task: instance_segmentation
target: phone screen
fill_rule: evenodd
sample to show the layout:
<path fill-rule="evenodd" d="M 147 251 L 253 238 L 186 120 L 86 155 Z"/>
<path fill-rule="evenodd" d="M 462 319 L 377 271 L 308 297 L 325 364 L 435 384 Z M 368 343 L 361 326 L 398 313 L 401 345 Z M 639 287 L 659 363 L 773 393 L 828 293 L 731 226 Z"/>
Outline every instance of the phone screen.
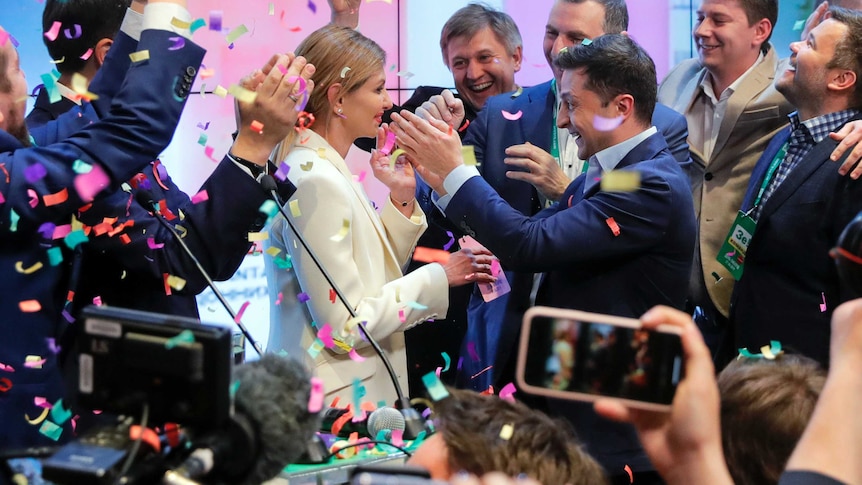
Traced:
<path fill-rule="evenodd" d="M 534 315 L 530 326 L 523 377 L 526 385 L 553 391 L 560 397 L 569 392 L 592 396 L 602 396 L 667 405 L 671 404 L 680 377 L 682 362 L 680 338 L 676 334 L 566 318 Z"/>

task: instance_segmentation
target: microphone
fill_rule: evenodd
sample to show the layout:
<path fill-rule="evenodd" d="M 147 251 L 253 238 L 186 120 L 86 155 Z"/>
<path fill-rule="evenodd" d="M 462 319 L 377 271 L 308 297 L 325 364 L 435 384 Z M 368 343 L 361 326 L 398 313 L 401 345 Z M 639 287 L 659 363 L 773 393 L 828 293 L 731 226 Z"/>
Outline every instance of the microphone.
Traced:
<path fill-rule="evenodd" d="M 173 226 L 166 221 L 162 216 L 158 203 L 155 202 L 152 192 L 139 186 L 135 195 L 136 200 L 143 208 L 152 209 L 154 217 L 158 220 L 158 222 L 168 230 L 181 247 L 186 255 L 191 259 L 211 290 L 236 324 L 247 341 L 252 345 L 258 356 L 262 356 L 263 352 L 261 347 L 238 317 L 236 313 L 221 292 L 215 285 L 212 279 L 206 270 L 199 261 Z"/>
<path fill-rule="evenodd" d="M 415 439 L 420 432 L 427 430 L 427 423 L 405 397 L 391 363 L 379 344 L 366 328 L 364 323 L 360 322 L 356 325 L 384 364 L 397 395 L 396 406 L 405 418 L 404 439 Z M 291 218 L 284 209 L 277 191 L 277 185 L 274 177 L 268 174 L 263 174 L 260 181 L 261 186 L 270 193 L 279 211 L 295 236 L 333 290 L 352 318 L 358 318 L 353 307 L 347 300 L 343 292 L 336 284 L 333 279 L 300 231 L 298 231 Z"/>
<path fill-rule="evenodd" d="M 346 437 L 355 432 L 361 437 L 376 438 L 380 431 L 386 430 L 390 431 L 387 438 L 391 437 L 391 430 L 405 430 L 405 420 L 400 411 L 394 408 L 385 406 L 377 409 L 370 413 L 364 418 L 360 420 L 348 419 L 337 431 L 338 437 Z M 325 433 L 330 433 L 335 422 L 352 410 L 337 408 L 328 408 L 322 414 L 322 419 L 320 430 Z"/>
<path fill-rule="evenodd" d="M 227 427 L 206 436 L 196 444 L 197 448 L 180 466 L 164 474 L 163 483 L 174 485 L 183 484 L 211 475 L 226 483 L 257 485 L 274 477 L 287 465 L 296 461 L 305 450 L 305 444 L 319 426 L 318 414 L 308 412 L 308 402 L 311 388 L 310 379 L 303 365 L 296 361 L 273 354 L 266 354 L 258 361 L 242 364 L 234 369 L 234 380 L 240 382 L 234 398 L 235 412 Z"/>

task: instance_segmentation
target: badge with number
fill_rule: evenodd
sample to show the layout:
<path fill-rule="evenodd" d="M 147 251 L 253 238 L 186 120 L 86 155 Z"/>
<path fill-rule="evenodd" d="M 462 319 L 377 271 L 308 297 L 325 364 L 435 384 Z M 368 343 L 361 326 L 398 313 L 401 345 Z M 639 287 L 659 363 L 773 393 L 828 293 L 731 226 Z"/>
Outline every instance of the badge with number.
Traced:
<path fill-rule="evenodd" d="M 740 211 L 737 216 L 725 241 L 721 248 L 717 257 L 718 262 L 728 270 L 734 279 L 738 281 L 742 277 L 745 260 L 745 256 L 756 228 L 756 221 L 744 212 Z"/>

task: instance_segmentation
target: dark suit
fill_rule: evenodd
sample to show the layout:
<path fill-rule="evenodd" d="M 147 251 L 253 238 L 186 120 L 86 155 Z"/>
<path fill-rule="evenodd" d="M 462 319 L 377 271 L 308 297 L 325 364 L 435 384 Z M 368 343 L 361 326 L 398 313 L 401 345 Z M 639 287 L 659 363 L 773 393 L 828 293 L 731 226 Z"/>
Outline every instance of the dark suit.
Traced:
<path fill-rule="evenodd" d="M 506 178 L 506 172 L 513 169 L 504 163 L 506 149 L 511 146 L 528 142 L 546 151 L 550 152 L 554 122 L 555 96 L 550 81 L 524 90 L 519 96 L 508 94 L 490 97 L 483 110 L 467 130 L 463 145 L 473 145 L 480 172 L 489 185 L 511 206 L 527 216 L 535 214 L 542 208 L 538 190 L 529 183 Z M 512 290 L 510 294 L 486 304 L 477 290 L 473 294 L 470 302 L 468 335 L 475 329 L 491 329 L 486 337 L 497 341 L 477 342 L 478 347 L 496 348 L 496 358 L 480 367 L 493 363 L 494 383 L 501 387 L 514 380 L 514 357 L 523 314 L 530 306 L 530 294 L 533 284 L 533 275 L 528 272 L 514 272 L 504 263 Z M 664 105 L 656 105 L 652 122 L 664 136 L 672 154 L 686 173 L 695 168 L 689 156 L 685 118 Z M 522 112 L 521 118 L 514 121 L 503 118 L 502 111 L 513 113 Z"/>
<path fill-rule="evenodd" d="M 771 340 L 776 340 L 828 366 L 831 315 L 836 306 L 851 297 L 840 282 L 834 261 L 829 255 L 843 229 L 862 208 L 862 182 L 838 174 L 839 162 L 832 162 L 828 157 L 838 143 L 827 137 L 813 148 L 791 171 L 764 204 L 746 256 L 743 275 L 736 285 L 732 297 L 731 322 L 735 334 L 734 348 L 745 347 L 756 353 Z M 789 126 L 775 136 L 757 163 L 752 173 L 742 209 L 749 210 L 764 179 L 767 169 L 780 147 L 789 139 Z"/>
<path fill-rule="evenodd" d="M 63 97 L 55 103 L 51 103 L 47 90 L 43 87 L 38 94 L 33 108 L 26 118 L 27 127 L 41 126 L 53 120 L 55 120 L 62 114 L 78 105 L 67 98 Z"/>
<path fill-rule="evenodd" d="M 143 32 L 140 43 L 128 42 L 133 50 L 148 50 L 153 54 L 150 59 L 130 67 L 125 77 L 105 78 L 117 73 L 108 62 L 123 63 L 129 52 L 111 51 L 106 69 L 94 82 L 95 88 L 105 85 L 104 98 L 90 106 L 104 121 L 87 126 L 66 139 L 52 138 L 51 134 L 67 133 L 79 124 L 77 112 L 62 116 L 42 131 L 41 141 L 52 144 L 27 149 L 5 131 L 0 131 L 0 164 L 6 173 L 0 176 L 0 191 L 5 201 L 0 207 L 0 292 L 3 338 L 0 347 L 0 362 L 14 367 L 15 372 L 6 375 L 13 387 L 0 395 L 0 448 L 56 443 L 39 432 L 40 427 L 26 423 L 24 416 L 38 417 L 42 410 L 34 404 L 34 396 L 44 397 L 52 404 L 64 395 L 56 353 L 47 338 L 59 338 L 67 325 L 61 314 L 66 289 L 62 284 L 66 262 L 53 261 L 48 250 L 63 245 L 61 233 L 52 229 L 54 225 L 68 224 L 70 215 L 85 203 L 75 188 L 74 161 L 80 160 L 92 166 L 101 165 L 113 189 L 150 162 L 170 141 L 189 91 L 174 82 L 190 72 L 195 74 L 203 56 L 204 50 L 188 41 L 183 49 L 170 51 L 172 32 L 149 30 Z M 67 189 L 67 201 L 46 206 L 44 196 L 57 193 Z M 44 359 L 41 365 L 24 367 L 28 354 Z M 71 426 L 67 420 L 60 441 L 69 440 Z M 32 167 L 39 165 L 45 171 L 42 177 L 35 176 Z M 41 269 L 21 272 L 40 263 Z M 19 305 L 21 301 L 38 302 L 39 310 L 34 303 Z M 110 96 L 111 90 L 118 90 L 116 96 Z"/>
<path fill-rule="evenodd" d="M 633 192 L 601 192 L 597 184 L 584 194 L 585 175 L 581 175 L 570 184 L 559 203 L 530 217 L 512 207 L 485 181 L 478 177 L 471 178 L 455 193 L 446 210 L 447 217 L 486 245 L 510 269 L 526 273 L 545 273 L 537 295 L 537 304 L 632 317 L 638 317 L 654 305 L 663 304 L 679 308 L 684 304 L 696 233 L 694 211 L 688 180 L 660 134 L 654 134 L 638 145 L 622 159 L 616 169 L 640 171 L 641 187 Z M 550 411 L 571 421 L 590 452 L 610 473 L 618 473 L 627 464 L 635 471 L 648 470 L 651 466 L 639 446 L 633 428 L 611 423 L 595 416 L 591 405 L 551 402 Z M 620 235 L 615 237 L 607 221 L 611 216 L 619 227 Z"/>

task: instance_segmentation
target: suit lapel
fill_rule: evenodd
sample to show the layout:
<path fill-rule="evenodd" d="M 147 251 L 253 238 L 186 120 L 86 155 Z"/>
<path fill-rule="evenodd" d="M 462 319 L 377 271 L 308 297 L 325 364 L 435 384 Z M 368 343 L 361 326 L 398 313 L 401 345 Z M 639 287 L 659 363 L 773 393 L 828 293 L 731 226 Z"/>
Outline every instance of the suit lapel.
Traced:
<path fill-rule="evenodd" d="M 753 169 L 741 209 L 745 211 L 749 210 L 753 206 L 756 195 L 760 189 L 769 167 L 781 146 L 789 139 L 791 130 L 789 126 L 781 130 L 771 141 Z"/>
<path fill-rule="evenodd" d="M 522 131 L 522 139 L 530 142 L 546 151 L 550 151 L 550 147 L 552 136 L 551 129 L 544 120 L 554 120 L 555 94 L 551 89 L 551 82 L 547 82 L 531 90 L 522 97 L 527 99 L 523 103 L 515 105 L 524 112 L 519 124 Z M 544 109 L 530 109 L 528 105 L 542 104 Z"/>
<path fill-rule="evenodd" d="M 771 48 L 759 65 L 755 67 L 748 77 L 730 97 L 713 149 L 712 154 L 721 153 L 737 123 L 740 116 L 751 100 L 758 95 L 773 82 L 776 68 L 776 57 L 775 50 Z M 718 97 L 722 93 L 716 93 Z"/>
<path fill-rule="evenodd" d="M 773 213 L 796 192 L 803 183 L 808 180 L 811 175 L 825 163 L 834 163 L 829 160 L 829 155 L 838 143 L 828 137 L 819 143 L 793 168 L 782 183 L 776 188 L 774 192 L 767 200 L 762 210 L 761 219 L 765 218 Z M 837 173 L 838 167 L 836 163 L 834 169 Z"/>

